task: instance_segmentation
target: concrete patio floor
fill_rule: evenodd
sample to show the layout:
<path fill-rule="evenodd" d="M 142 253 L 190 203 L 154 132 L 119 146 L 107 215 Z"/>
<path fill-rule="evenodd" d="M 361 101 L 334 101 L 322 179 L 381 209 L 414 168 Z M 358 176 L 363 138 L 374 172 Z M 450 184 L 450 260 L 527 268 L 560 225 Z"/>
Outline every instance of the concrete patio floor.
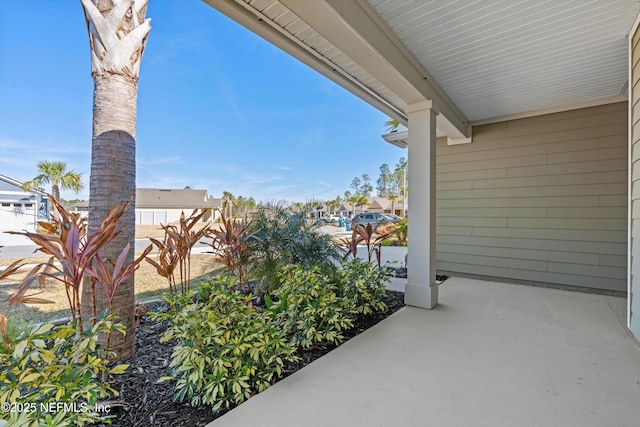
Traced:
<path fill-rule="evenodd" d="M 211 423 L 210 427 L 247 426 L 580 426 L 640 426 L 640 349 L 624 328 L 626 299 L 621 298 L 450 277 L 440 288 L 440 306 L 430 311 L 407 307 L 313 363 Z"/>

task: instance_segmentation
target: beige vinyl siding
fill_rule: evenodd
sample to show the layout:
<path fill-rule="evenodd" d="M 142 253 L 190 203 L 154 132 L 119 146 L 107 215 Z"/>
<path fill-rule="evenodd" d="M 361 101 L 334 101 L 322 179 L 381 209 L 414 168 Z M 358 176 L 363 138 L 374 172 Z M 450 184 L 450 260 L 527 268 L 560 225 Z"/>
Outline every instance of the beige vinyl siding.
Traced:
<path fill-rule="evenodd" d="M 448 146 L 444 139 L 438 141 L 437 156 L 437 269 L 449 273 L 462 273 L 621 291 L 626 291 L 627 217 L 627 102 L 606 105 L 473 127 L 473 144 Z"/>
<path fill-rule="evenodd" d="M 636 28 L 636 32 L 632 35 L 630 45 L 630 68 L 631 72 L 630 79 L 630 101 L 629 110 L 631 134 L 630 136 L 631 144 L 631 226 L 630 283 L 631 292 L 629 296 L 630 300 L 629 327 L 636 337 L 640 339 L 640 68 L 640 33 Z"/>

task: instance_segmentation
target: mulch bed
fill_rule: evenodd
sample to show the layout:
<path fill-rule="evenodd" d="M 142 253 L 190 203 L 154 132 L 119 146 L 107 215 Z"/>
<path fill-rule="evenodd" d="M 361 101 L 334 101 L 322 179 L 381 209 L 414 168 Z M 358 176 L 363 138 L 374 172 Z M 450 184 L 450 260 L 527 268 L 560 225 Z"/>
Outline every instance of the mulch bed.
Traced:
<path fill-rule="evenodd" d="M 173 343 L 160 343 L 159 339 L 168 325 L 153 321 L 143 316 L 136 331 L 136 354 L 126 361 L 130 366 L 125 374 L 116 376 L 112 387 L 120 392 L 117 402 L 110 402 L 111 414 L 116 416 L 111 425 L 121 427 L 146 426 L 169 426 L 173 427 L 186 426 L 192 427 L 203 426 L 226 413 L 226 410 L 214 414 L 209 406 L 193 407 L 187 403 L 178 403 L 173 401 L 174 382 L 169 382 L 157 384 L 158 378 L 170 375 L 169 365 L 173 348 Z M 345 332 L 345 341 L 359 334 L 392 314 L 404 306 L 404 293 L 388 290 L 385 302 L 388 307 L 387 311 L 357 318 L 353 328 Z M 290 375 L 337 347 L 332 344 L 322 344 L 308 350 L 299 350 L 298 355 L 301 359 L 298 363 L 286 365 L 283 378 Z"/>

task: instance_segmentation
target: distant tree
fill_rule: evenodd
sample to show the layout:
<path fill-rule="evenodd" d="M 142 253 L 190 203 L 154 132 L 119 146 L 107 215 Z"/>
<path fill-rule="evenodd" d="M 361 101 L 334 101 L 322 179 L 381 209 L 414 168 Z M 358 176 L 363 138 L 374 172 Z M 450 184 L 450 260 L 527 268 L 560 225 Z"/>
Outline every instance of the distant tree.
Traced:
<path fill-rule="evenodd" d="M 354 191 L 356 195 L 362 194 L 361 193 L 361 181 L 359 177 L 354 177 L 351 184 L 351 187 Z"/>
<path fill-rule="evenodd" d="M 376 187 L 379 197 L 386 197 L 390 190 L 390 185 L 393 180 L 393 175 L 390 170 L 388 163 L 383 163 L 380 167 L 380 174 L 377 180 L 377 185 Z"/>
<path fill-rule="evenodd" d="M 183 188 L 186 190 L 191 190 L 192 188 L 192 187 L 188 185 Z"/>
<path fill-rule="evenodd" d="M 389 199 L 392 203 L 392 209 L 391 207 L 392 212 L 390 213 L 395 214 L 395 202 L 398 198 L 398 195 L 394 193 L 390 193 L 387 195 L 388 201 Z"/>
<path fill-rule="evenodd" d="M 367 174 L 363 174 L 362 177 L 361 182 L 362 182 L 360 194 L 366 198 L 370 197 L 373 190 L 373 188 L 371 184 L 371 179 L 369 175 Z"/>
<path fill-rule="evenodd" d="M 39 175 L 23 184 L 23 190 L 28 191 L 38 190 L 42 191 L 43 185 L 50 184 L 52 188 L 51 193 L 56 200 L 60 200 L 60 188 L 64 190 L 70 189 L 78 193 L 83 187 L 81 180 L 81 174 L 66 170 L 67 167 L 65 162 L 60 161 L 54 162 L 42 161 L 37 164 Z"/>
<path fill-rule="evenodd" d="M 397 193 L 403 196 L 403 198 L 406 198 L 406 194 L 408 190 L 407 185 L 408 180 L 406 175 L 408 171 L 407 168 L 408 164 L 405 158 L 401 157 L 395 166 L 394 174 L 394 178 L 396 182 Z"/>
<path fill-rule="evenodd" d="M 360 200 L 360 196 L 358 195 L 351 195 L 347 198 L 347 202 L 349 203 L 353 206 L 352 213 L 355 213 L 355 209 Z"/>
<path fill-rule="evenodd" d="M 223 192 L 222 201 L 222 208 L 227 211 L 227 217 L 232 219 L 233 215 L 233 208 L 236 202 L 236 198 L 235 197 L 232 193 L 225 191 Z"/>
<path fill-rule="evenodd" d="M 356 200 L 356 205 L 361 207 L 361 213 L 363 212 L 364 206 L 365 205 L 369 204 L 369 202 L 368 198 L 364 195 L 359 195 L 361 196 L 356 196 L 357 202 Z"/>

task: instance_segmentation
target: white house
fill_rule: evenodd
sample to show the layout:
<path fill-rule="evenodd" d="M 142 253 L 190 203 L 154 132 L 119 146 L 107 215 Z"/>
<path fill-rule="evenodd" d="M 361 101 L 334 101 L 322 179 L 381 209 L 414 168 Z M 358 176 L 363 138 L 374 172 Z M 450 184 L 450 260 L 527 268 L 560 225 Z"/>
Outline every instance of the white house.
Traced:
<path fill-rule="evenodd" d="M 136 191 L 136 224 L 142 225 L 157 224 L 165 224 L 178 221 L 182 212 L 189 216 L 194 209 L 200 212 L 205 211 L 202 221 L 207 222 L 214 222 L 220 217 L 221 199 L 210 199 L 207 194 L 207 190 L 183 189 L 164 189 L 138 188 Z"/>
<path fill-rule="evenodd" d="M 40 191 L 24 191 L 22 188 L 23 183 L 0 174 L 0 245 L 15 244 L 22 239 L 5 233 L 5 231 L 36 231 L 37 221 L 47 220 L 49 209 L 47 194 Z"/>

